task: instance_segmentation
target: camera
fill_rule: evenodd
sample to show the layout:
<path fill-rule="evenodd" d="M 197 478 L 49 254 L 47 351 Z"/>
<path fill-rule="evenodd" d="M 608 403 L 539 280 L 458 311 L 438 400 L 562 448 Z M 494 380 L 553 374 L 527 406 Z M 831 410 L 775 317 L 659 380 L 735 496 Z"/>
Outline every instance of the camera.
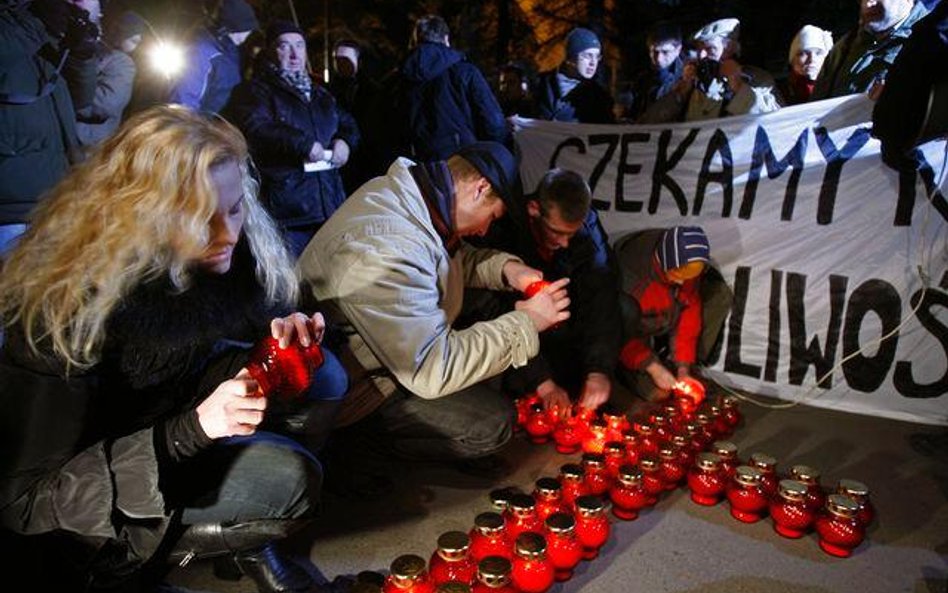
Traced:
<path fill-rule="evenodd" d="M 709 58 L 702 58 L 693 62 L 695 69 L 695 87 L 711 99 L 727 101 L 731 98 L 733 94 L 728 84 L 727 77 L 721 75 L 720 70 L 720 62 Z"/>

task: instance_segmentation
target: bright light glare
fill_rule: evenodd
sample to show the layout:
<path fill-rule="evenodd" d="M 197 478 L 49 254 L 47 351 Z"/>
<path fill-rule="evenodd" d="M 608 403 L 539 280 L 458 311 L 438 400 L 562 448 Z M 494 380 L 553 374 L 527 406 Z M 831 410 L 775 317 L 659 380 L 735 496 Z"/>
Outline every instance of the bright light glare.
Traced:
<path fill-rule="evenodd" d="M 158 40 L 157 44 L 152 47 L 150 55 L 152 67 L 169 79 L 182 71 L 184 64 L 184 53 L 181 47 L 172 43 Z"/>

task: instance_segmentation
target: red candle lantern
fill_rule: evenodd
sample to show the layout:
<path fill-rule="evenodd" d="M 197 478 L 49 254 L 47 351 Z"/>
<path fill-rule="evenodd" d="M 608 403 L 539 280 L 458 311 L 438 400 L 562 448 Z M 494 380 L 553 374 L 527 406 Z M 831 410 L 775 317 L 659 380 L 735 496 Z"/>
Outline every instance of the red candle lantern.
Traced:
<path fill-rule="evenodd" d="M 777 462 L 775 458 L 764 453 L 756 452 L 750 456 L 748 465 L 762 471 L 761 484 L 768 498 L 772 498 L 776 493 L 779 481 L 776 472 L 776 466 Z"/>
<path fill-rule="evenodd" d="M 651 506 L 656 503 L 659 497 L 665 490 L 665 482 L 661 475 L 659 459 L 655 456 L 651 455 L 644 455 L 640 457 L 638 466 L 642 472 L 642 485 L 649 498 L 648 502 Z"/>
<path fill-rule="evenodd" d="M 634 465 L 638 462 L 639 455 L 638 444 L 639 446 L 638 435 L 632 430 L 627 430 L 623 435 L 623 442 L 626 452 L 626 459 L 627 463 Z"/>
<path fill-rule="evenodd" d="M 512 542 L 522 533 L 529 532 L 541 533 L 543 528 L 542 522 L 537 514 L 535 501 L 532 496 L 524 494 L 518 494 L 511 497 L 508 508 L 504 513 L 505 528 L 508 537 Z"/>
<path fill-rule="evenodd" d="M 587 424 L 588 428 L 582 446 L 583 453 L 591 453 L 598 454 L 602 453 L 604 447 L 606 442 L 606 435 L 608 428 L 604 421 L 598 418 L 594 418 Z"/>
<path fill-rule="evenodd" d="M 605 457 L 600 453 L 584 453 L 582 457 L 582 464 L 584 475 L 584 480 L 588 494 L 601 495 L 606 493 L 611 485 L 612 480 L 607 471 L 605 464 Z"/>
<path fill-rule="evenodd" d="M 659 447 L 670 439 L 672 430 L 663 411 L 659 410 L 651 414 L 650 421 L 655 438 L 659 442 Z"/>
<path fill-rule="evenodd" d="M 290 400 L 300 395 L 311 383 L 316 372 L 325 361 L 320 346 L 314 343 L 305 347 L 295 342 L 284 348 L 280 348 L 278 339 L 267 337 L 260 341 L 251 352 L 246 367 L 250 375 L 258 385 L 258 395 L 284 400 Z"/>
<path fill-rule="evenodd" d="M 435 593 L 471 593 L 472 588 L 469 584 L 457 581 L 450 581 L 438 584 L 435 588 Z"/>
<path fill-rule="evenodd" d="M 732 430 L 736 429 L 740 424 L 743 418 L 743 417 L 739 409 L 739 401 L 737 397 L 732 395 L 723 395 L 720 404 L 725 421 L 729 424 Z"/>
<path fill-rule="evenodd" d="M 697 421 L 688 421 L 683 426 L 683 434 L 688 438 L 688 446 L 692 453 L 695 454 L 705 450 L 709 442 L 704 440 L 704 435 Z"/>
<path fill-rule="evenodd" d="M 627 462 L 627 455 L 625 446 L 622 442 L 614 441 L 606 442 L 603 452 L 605 462 L 606 470 L 611 480 L 614 480 L 618 474 L 619 468 Z"/>
<path fill-rule="evenodd" d="M 476 564 L 470 553 L 471 540 L 467 533 L 459 531 L 448 531 L 439 536 L 437 543 L 437 548 L 430 558 L 428 567 L 429 577 L 433 584 L 438 585 L 452 581 L 464 583 L 472 585 L 476 576 Z"/>
<path fill-rule="evenodd" d="M 612 513 L 621 520 L 633 520 L 637 518 L 640 511 L 650 505 L 650 497 L 642 485 L 642 472 L 639 467 L 627 464 L 620 468 L 617 481 L 610 490 L 610 499 L 612 503 Z"/>
<path fill-rule="evenodd" d="M 477 580 L 472 589 L 472 593 L 520 593 L 511 585 L 512 575 L 512 564 L 509 558 L 498 556 L 487 556 L 478 563 L 477 574 Z"/>
<path fill-rule="evenodd" d="M 658 455 L 659 443 L 654 431 L 653 425 L 647 419 L 636 423 L 634 427 L 638 437 L 639 443 L 638 448 L 640 456 L 647 455 Z"/>
<path fill-rule="evenodd" d="M 692 377 L 687 377 L 677 381 L 673 387 L 672 392 L 674 399 L 674 403 L 683 414 L 690 416 L 699 405 L 704 401 L 706 392 L 705 387 L 700 381 Z"/>
<path fill-rule="evenodd" d="M 857 502 L 845 495 L 833 494 L 827 497 L 824 509 L 817 518 L 815 524 L 815 529 L 819 536 L 819 545 L 828 554 L 839 557 L 849 557 L 854 549 L 861 544 L 865 536 L 865 531 L 857 516 L 859 508 Z"/>
<path fill-rule="evenodd" d="M 726 439 L 732 434 L 734 429 L 728 422 L 724 415 L 723 411 L 720 405 L 716 403 L 709 403 L 708 410 L 712 419 L 711 432 L 715 435 L 715 439 Z"/>
<path fill-rule="evenodd" d="M 759 469 L 743 465 L 736 468 L 734 476 L 726 487 L 726 496 L 730 504 L 730 512 L 733 517 L 745 523 L 753 523 L 761 520 L 769 507 L 769 499 L 763 489 L 761 482 L 762 475 Z"/>
<path fill-rule="evenodd" d="M 631 424 L 628 419 L 624 414 L 618 413 L 602 412 L 602 418 L 605 423 L 607 428 L 605 438 L 606 442 L 615 441 L 621 442 L 623 433 L 631 428 Z"/>
<path fill-rule="evenodd" d="M 726 477 L 729 479 L 734 475 L 735 469 L 742 464 L 737 454 L 737 446 L 731 441 L 720 440 L 712 443 L 710 451 L 718 455 L 721 459 L 721 465 Z"/>
<path fill-rule="evenodd" d="M 509 558 L 513 555 L 511 543 L 506 534 L 503 517 L 497 512 L 485 512 L 475 516 L 474 525 L 470 533 L 470 551 L 472 558 L 476 561 L 480 561 L 490 556 L 500 556 Z"/>
<path fill-rule="evenodd" d="M 662 407 L 662 412 L 666 418 L 671 431 L 675 432 L 679 430 L 683 424 L 684 420 L 680 411 L 673 403 L 667 403 Z"/>
<path fill-rule="evenodd" d="M 806 500 L 807 507 L 814 512 L 818 512 L 825 506 L 826 498 L 825 494 L 820 483 L 820 472 L 816 469 L 812 467 L 804 465 L 795 465 L 791 467 L 789 477 L 805 484 L 808 490 Z"/>
<path fill-rule="evenodd" d="M 545 524 L 546 528 L 547 556 L 554 569 L 555 580 L 559 582 L 565 581 L 572 577 L 575 566 L 582 560 L 583 548 L 575 533 L 575 519 L 572 514 L 564 513 L 554 513 L 547 518 Z"/>
<path fill-rule="evenodd" d="M 687 466 L 682 465 L 677 448 L 670 444 L 664 444 L 660 447 L 659 454 L 659 474 L 664 484 L 664 489 L 667 491 L 674 490 L 685 478 L 687 471 Z"/>
<path fill-rule="evenodd" d="M 593 495 L 588 495 L 579 498 L 576 502 L 576 535 L 583 548 L 583 559 L 592 560 L 598 556 L 600 548 L 607 542 L 610 531 L 609 521 L 605 513 L 605 503 L 601 497 Z"/>
<path fill-rule="evenodd" d="M 543 593 L 551 587 L 554 581 L 554 569 L 547 556 L 547 543 L 544 537 L 538 533 L 526 532 L 519 535 L 515 542 L 515 551 L 512 570 L 512 584 L 520 591 L 524 593 Z"/>
<path fill-rule="evenodd" d="M 721 467 L 721 460 L 719 456 L 713 453 L 704 452 L 697 454 L 695 464 L 689 471 L 687 480 L 692 501 L 705 506 L 713 506 L 719 502 L 725 490 L 727 481 Z"/>
<path fill-rule="evenodd" d="M 514 405 L 517 413 L 517 426 L 523 428 L 526 424 L 529 416 L 533 407 L 538 404 L 542 405 L 542 399 L 534 393 L 530 393 L 514 401 Z"/>
<path fill-rule="evenodd" d="M 589 490 L 585 483 L 584 474 L 584 470 L 581 465 L 573 463 L 568 463 L 561 466 L 560 470 L 559 479 L 562 489 L 562 497 L 565 504 L 569 507 L 574 506 L 575 500 L 581 496 L 589 494 Z"/>
<path fill-rule="evenodd" d="M 505 487 L 492 490 L 489 494 L 492 507 L 497 513 L 503 513 L 508 508 L 511 497 L 517 494 L 524 494 L 518 488 L 512 487 Z"/>
<path fill-rule="evenodd" d="M 562 487 L 560 483 L 557 479 L 548 477 L 538 479 L 535 483 L 535 489 L 533 493 L 534 500 L 536 501 L 536 511 L 541 521 L 544 521 L 551 515 L 558 512 L 570 512 L 563 500 L 562 493 Z"/>
<path fill-rule="evenodd" d="M 422 557 L 412 554 L 406 554 L 396 558 L 390 565 L 390 573 L 385 579 L 383 586 L 383 593 L 434 593 L 434 586 L 429 579 L 425 561 Z"/>
<path fill-rule="evenodd" d="M 524 427 L 531 440 L 535 444 L 543 444 L 548 442 L 554 430 L 555 424 L 555 413 L 545 409 L 542 402 L 536 402 L 530 407 Z"/>
<path fill-rule="evenodd" d="M 861 482 L 849 479 L 840 479 L 837 484 L 836 493 L 848 496 L 854 500 L 859 506 L 857 517 L 864 528 L 867 527 L 874 521 L 875 511 L 873 506 L 869 498 L 869 490 L 867 486 Z"/>
<path fill-rule="evenodd" d="M 537 294 L 550 285 L 550 282 L 543 280 L 539 280 L 529 284 L 524 291 L 524 295 L 528 298 L 531 298 Z"/>
<path fill-rule="evenodd" d="M 587 434 L 588 429 L 586 422 L 576 415 L 571 415 L 558 422 L 553 432 L 553 437 L 556 449 L 559 453 L 566 454 L 572 454 L 579 451 Z"/>
<path fill-rule="evenodd" d="M 698 411 L 694 416 L 698 429 L 698 434 L 697 438 L 703 443 L 702 449 L 706 448 L 717 438 L 712 430 L 713 420 L 709 413 L 705 411 Z"/>
<path fill-rule="evenodd" d="M 692 450 L 690 440 L 685 434 L 680 433 L 676 433 L 672 436 L 671 445 L 676 449 L 678 462 L 684 469 L 685 474 L 694 462 L 694 458 L 696 451 Z"/>
<path fill-rule="evenodd" d="M 770 503 L 769 509 L 775 531 L 781 536 L 793 539 L 801 538 L 812 525 L 816 514 L 806 506 L 806 501 L 807 488 L 805 484 L 795 480 L 784 479 L 779 481 L 777 493 Z"/>

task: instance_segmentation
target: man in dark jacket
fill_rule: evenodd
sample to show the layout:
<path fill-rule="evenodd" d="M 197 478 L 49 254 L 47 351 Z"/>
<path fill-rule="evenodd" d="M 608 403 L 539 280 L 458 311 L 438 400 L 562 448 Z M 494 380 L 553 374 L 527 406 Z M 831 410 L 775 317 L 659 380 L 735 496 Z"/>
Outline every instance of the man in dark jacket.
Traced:
<path fill-rule="evenodd" d="M 63 0 L 48 0 L 31 4 L 16 0 L 4 0 L 0 5 L 0 156 L 0 258 L 12 247 L 15 240 L 25 231 L 31 212 L 43 194 L 64 176 L 71 159 L 79 158 L 75 110 L 91 104 L 95 83 L 94 37 L 88 25 L 88 15 Z"/>
<path fill-rule="evenodd" d="M 244 133 L 262 175 L 261 197 L 270 214 L 280 223 L 292 253 L 298 256 L 318 229 L 347 197 L 338 169 L 348 162 L 350 151 L 359 143 L 359 130 L 352 116 L 338 106 L 332 95 L 309 75 L 305 40 L 301 29 L 289 21 L 277 21 L 268 27 L 266 36 L 267 48 L 259 57 L 252 79 L 237 87 L 225 113 Z"/>
<path fill-rule="evenodd" d="M 185 60 L 186 69 L 170 90 L 167 102 L 183 104 L 194 109 L 215 113 L 220 112 L 226 105 L 232 91 L 242 80 L 242 69 L 240 47 L 259 25 L 253 8 L 243 0 L 223 0 L 213 23 L 197 31 L 188 49 Z"/>
<path fill-rule="evenodd" d="M 450 47 L 450 33 L 446 22 L 439 16 L 429 15 L 419 19 L 415 26 L 413 37 L 414 48 L 400 68 L 395 100 L 396 121 L 404 126 L 401 138 L 396 140 L 396 156 L 409 156 L 418 161 L 431 161 L 444 160 L 461 148 L 477 141 L 495 141 L 509 145 L 509 134 L 500 105 L 480 70 L 466 58 L 464 54 Z"/>
<path fill-rule="evenodd" d="M 566 57 L 557 69 L 540 74 L 536 94 L 538 116 L 542 119 L 584 123 L 614 123 L 613 100 L 609 92 L 594 79 L 602 56 L 602 45 L 597 35 L 591 30 L 579 27 L 572 30 L 566 38 Z"/>
<path fill-rule="evenodd" d="M 652 27 L 647 35 L 646 41 L 650 62 L 650 67 L 636 77 L 633 87 L 633 104 L 631 112 L 627 117 L 634 121 L 654 102 L 669 93 L 681 77 L 684 67 L 681 57 L 682 39 L 680 27 L 676 24 L 662 22 Z"/>
<path fill-rule="evenodd" d="M 578 394 L 578 404 L 594 410 L 609 400 L 621 341 L 621 329 L 618 296 L 618 273 L 613 253 L 595 210 L 591 209 L 591 192 L 585 180 L 575 172 L 554 168 L 544 175 L 535 193 L 523 200 L 517 212 L 512 206 L 505 217 L 492 226 L 488 235 L 478 244 L 520 256 L 527 265 L 542 271 L 547 282 L 566 277 L 570 279 L 568 287 L 572 316 L 560 326 L 540 335 L 540 354 L 523 367 L 508 370 L 504 378 L 506 388 L 515 395 L 535 391 L 549 406 L 558 405 L 565 411 L 570 405 L 569 391 Z M 467 320 L 473 322 L 484 316 L 494 316 L 512 308 L 520 295 L 472 290 Z"/>

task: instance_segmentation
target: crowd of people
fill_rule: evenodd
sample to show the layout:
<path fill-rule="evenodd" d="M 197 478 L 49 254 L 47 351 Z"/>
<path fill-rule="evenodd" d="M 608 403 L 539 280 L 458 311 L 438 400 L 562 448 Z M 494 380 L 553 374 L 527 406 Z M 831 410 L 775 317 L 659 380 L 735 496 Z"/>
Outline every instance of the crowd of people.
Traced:
<path fill-rule="evenodd" d="M 917 23 L 944 34 L 945 3 L 933 8 L 912 0 L 861 0 L 860 22 L 842 40 L 806 24 L 788 45 L 788 76 L 781 79 L 741 59 L 739 19 L 716 19 L 686 37 L 675 23 L 662 22 L 646 35 L 651 67 L 617 98 L 596 79 L 604 44 L 592 28 L 576 27 L 565 37 L 563 61 L 532 84 L 526 67 L 506 64 L 496 93 L 480 69 L 451 44 L 451 31 L 437 14 L 417 20 L 410 51 L 390 86 L 360 77 L 361 46 L 348 38 L 333 45 L 334 79 L 327 85 L 311 75 L 305 30 L 291 20 L 262 23 L 245 0 L 223 0 L 190 42 L 186 69 L 159 105 L 130 110 L 135 63 L 130 56 L 147 33 L 147 23 L 135 12 L 104 13 L 98 0 L 35 0 L 0 3 L 0 131 L 5 149 L 0 154 L 0 383 L 5 451 L 0 469 L 0 520 L 6 557 L 37 582 L 68 591 L 153 591 L 173 562 L 215 556 L 253 580 L 261 592 L 331 590 L 280 546 L 317 516 L 324 478 L 353 494 L 373 495 L 338 452 L 347 432 L 365 426 L 393 457 L 451 463 L 462 471 L 497 477 L 508 469 L 500 455 L 514 430 L 513 399 L 534 392 L 550 410 L 630 408 L 633 395 L 657 402 L 711 358 L 731 305 L 731 291 L 714 263 L 711 240 L 700 226 L 674 226 L 610 238 L 600 224 L 587 180 L 573 170 L 551 169 L 535 188 L 522 188 L 508 118 L 512 115 L 580 123 L 673 122 L 772 112 L 788 105 L 856 92 L 885 97 L 886 75 Z M 323 362 L 300 398 L 270 399 L 248 367 L 256 344 L 269 336 L 282 347 L 321 345 Z M 245 64 L 240 48 L 258 30 L 263 47 Z"/>

